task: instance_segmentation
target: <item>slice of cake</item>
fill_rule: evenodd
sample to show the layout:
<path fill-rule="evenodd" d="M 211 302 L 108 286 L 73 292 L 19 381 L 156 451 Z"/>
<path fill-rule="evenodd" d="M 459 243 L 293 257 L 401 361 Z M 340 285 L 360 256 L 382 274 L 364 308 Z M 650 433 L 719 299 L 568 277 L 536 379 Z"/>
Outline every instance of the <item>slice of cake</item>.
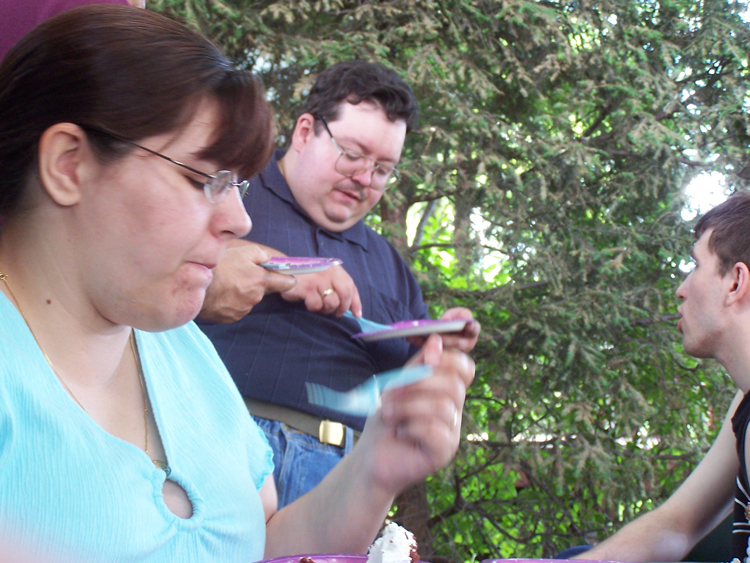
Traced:
<path fill-rule="evenodd" d="M 380 537 L 371 546 L 368 551 L 367 563 L 416 563 L 420 560 L 417 550 L 417 542 L 412 533 L 392 521 L 384 529 Z"/>

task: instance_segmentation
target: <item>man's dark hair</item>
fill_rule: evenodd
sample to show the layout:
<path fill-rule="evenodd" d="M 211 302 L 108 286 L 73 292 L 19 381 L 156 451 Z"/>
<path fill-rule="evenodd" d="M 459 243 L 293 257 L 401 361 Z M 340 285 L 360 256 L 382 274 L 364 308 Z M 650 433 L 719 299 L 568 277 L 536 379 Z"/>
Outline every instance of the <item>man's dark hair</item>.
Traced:
<path fill-rule="evenodd" d="M 719 257 L 719 273 L 723 275 L 730 271 L 735 263 L 742 262 L 750 267 L 750 191 L 737 191 L 724 202 L 710 210 L 700 218 L 695 227 L 694 232 L 696 239 L 700 238 L 706 231 L 712 230 L 708 243 L 709 250 Z"/>
<path fill-rule="evenodd" d="M 352 60 L 335 64 L 324 71 L 318 76 L 302 109 L 302 113 L 308 113 L 328 121 L 334 121 L 338 118 L 341 103 L 348 102 L 356 105 L 362 102 L 375 102 L 382 107 L 389 121 L 405 120 L 408 133 L 415 125 L 418 112 L 418 104 L 411 87 L 394 71 L 380 64 L 359 60 Z M 319 126 L 316 121 L 316 135 Z"/>

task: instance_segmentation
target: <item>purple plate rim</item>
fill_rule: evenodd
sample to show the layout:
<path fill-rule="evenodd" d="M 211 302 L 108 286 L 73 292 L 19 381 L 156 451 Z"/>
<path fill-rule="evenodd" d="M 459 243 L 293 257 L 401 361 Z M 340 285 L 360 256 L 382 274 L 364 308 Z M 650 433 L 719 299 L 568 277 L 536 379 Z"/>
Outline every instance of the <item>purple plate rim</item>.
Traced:
<path fill-rule="evenodd" d="M 298 563 L 300 558 L 307 557 L 311 559 L 316 563 L 327 563 L 333 559 L 345 560 L 353 562 L 366 562 L 367 558 L 367 555 L 361 554 L 353 554 L 332 553 L 328 554 L 304 554 L 278 557 L 276 558 L 262 560 L 256 563 Z M 421 560 L 417 563 L 430 563 L 425 561 Z"/>
<path fill-rule="evenodd" d="M 502 558 L 497 558 L 495 559 L 485 559 L 480 561 L 480 563 L 505 563 L 509 562 L 514 563 L 528 562 L 539 563 L 570 563 L 571 561 L 575 561 L 575 563 L 619 563 L 611 560 L 589 560 L 577 559 L 573 560 L 565 559 L 544 559 L 540 558 L 536 559 L 530 558 L 510 558 L 506 559 Z"/>
<path fill-rule="evenodd" d="M 297 563 L 302 558 L 306 557 L 312 559 L 317 563 L 332 559 L 346 559 L 352 561 L 366 561 L 367 556 L 362 554 L 329 553 L 324 553 L 320 554 L 303 554 L 277 557 L 260 561 L 257 563 L 273 563 L 292 562 Z"/>

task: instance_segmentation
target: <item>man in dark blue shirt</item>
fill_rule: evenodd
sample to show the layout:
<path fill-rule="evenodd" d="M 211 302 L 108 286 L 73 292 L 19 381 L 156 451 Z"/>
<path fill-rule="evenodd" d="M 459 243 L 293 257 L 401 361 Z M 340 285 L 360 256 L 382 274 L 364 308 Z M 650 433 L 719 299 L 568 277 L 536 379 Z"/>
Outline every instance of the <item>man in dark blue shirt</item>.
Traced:
<path fill-rule="evenodd" d="M 263 172 L 254 179 L 244 203 L 255 225 L 244 243 L 230 251 L 216 270 L 201 319 L 224 322 L 240 319 L 232 324 L 199 323 L 214 344 L 274 449 L 275 474 L 281 507 L 313 488 L 351 447 L 355 435 L 364 427 L 364 418 L 343 415 L 308 403 L 304 383 L 318 383 L 339 390 L 349 390 L 379 372 L 402 366 L 419 348 L 402 338 L 369 343 L 350 337 L 361 330 L 357 320 L 340 317 L 347 310 L 383 325 L 428 316 L 418 284 L 400 255 L 388 242 L 361 221 L 397 177 L 397 167 L 406 134 L 416 118 L 417 104 L 411 88 L 395 73 L 380 65 L 348 60 L 321 73 L 296 124 L 288 152 L 278 152 Z M 319 273 L 298 276 L 295 287 L 270 295 L 238 291 L 239 283 L 261 276 L 278 284 L 278 278 L 258 273 L 257 262 L 275 255 L 340 258 L 344 263 Z M 480 326 L 474 321 L 460 334 L 445 337 L 442 344 L 469 352 L 476 343 Z M 447 311 L 443 318 L 471 318 L 471 311 L 459 308 Z"/>

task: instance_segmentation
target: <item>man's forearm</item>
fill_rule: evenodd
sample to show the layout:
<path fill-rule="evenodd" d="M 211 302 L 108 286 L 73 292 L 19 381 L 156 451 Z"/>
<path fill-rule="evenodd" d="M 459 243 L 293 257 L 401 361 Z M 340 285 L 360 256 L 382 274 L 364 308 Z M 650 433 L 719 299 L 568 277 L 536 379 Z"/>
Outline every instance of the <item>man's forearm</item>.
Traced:
<path fill-rule="evenodd" d="M 684 533 L 659 527 L 651 512 L 627 525 L 611 537 L 589 550 L 575 557 L 575 559 L 644 562 L 655 561 L 680 561 L 690 550 L 695 542 Z"/>
<path fill-rule="evenodd" d="M 729 509 L 719 512 L 713 520 L 706 519 L 701 522 L 683 519 L 672 514 L 663 506 L 636 519 L 624 527 L 611 537 L 597 545 L 590 550 L 578 555 L 574 559 L 643 562 L 656 561 L 665 562 L 682 560 L 698 542 L 726 517 Z M 694 529 L 693 524 L 702 526 Z"/>

